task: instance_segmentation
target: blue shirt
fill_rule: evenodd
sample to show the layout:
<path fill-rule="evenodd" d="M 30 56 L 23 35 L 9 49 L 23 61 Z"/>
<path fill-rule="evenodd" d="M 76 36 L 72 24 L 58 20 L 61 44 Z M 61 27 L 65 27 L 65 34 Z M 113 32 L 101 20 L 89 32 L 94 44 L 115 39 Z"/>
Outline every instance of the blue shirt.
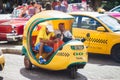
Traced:
<path fill-rule="evenodd" d="M 55 10 L 62 11 L 63 12 L 67 12 L 67 10 L 65 6 L 63 5 L 57 6 L 59 5 L 55 6 Z"/>

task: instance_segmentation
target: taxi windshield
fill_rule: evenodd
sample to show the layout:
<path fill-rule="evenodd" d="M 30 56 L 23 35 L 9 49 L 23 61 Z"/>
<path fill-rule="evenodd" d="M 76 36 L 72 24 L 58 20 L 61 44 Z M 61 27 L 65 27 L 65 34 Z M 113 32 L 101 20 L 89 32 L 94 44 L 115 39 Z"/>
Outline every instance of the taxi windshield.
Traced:
<path fill-rule="evenodd" d="M 106 15 L 97 17 L 98 18 L 105 24 L 114 32 L 120 31 L 120 21 L 110 16 Z"/>

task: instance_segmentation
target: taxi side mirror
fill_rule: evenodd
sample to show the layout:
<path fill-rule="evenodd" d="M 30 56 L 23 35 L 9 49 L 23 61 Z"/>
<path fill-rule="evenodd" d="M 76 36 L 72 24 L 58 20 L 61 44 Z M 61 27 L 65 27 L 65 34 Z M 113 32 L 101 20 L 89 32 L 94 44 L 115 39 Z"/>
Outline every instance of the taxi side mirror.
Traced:
<path fill-rule="evenodd" d="M 90 33 L 87 33 L 86 36 L 88 39 L 90 37 Z"/>
<path fill-rule="evenodd" d="M 90 33 L 87 33 L 86 36 L 86 38 L 82 38 L 81 41 L 84 42 L 90 37 Z"/>
<path fill-rule="evenodd" d="M 98 31 L 104 32 L 105 30 L 105 28 L 101 26 L 97 28 L 97 32 Z"/>

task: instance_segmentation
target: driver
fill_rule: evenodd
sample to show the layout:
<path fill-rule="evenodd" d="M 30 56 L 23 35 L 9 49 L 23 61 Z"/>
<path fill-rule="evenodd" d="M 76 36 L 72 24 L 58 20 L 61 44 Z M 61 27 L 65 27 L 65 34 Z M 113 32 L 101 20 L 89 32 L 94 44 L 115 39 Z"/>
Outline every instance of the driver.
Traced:
<path fill-rule="evenodd" d="M 43 51 L 49 54 L 49 55 L 53 52 L 53 48 L 49 46 L 48 47 L 48 43 L 53 43 L 57 41 L 57 39 L 51 40 L 50 39 L 50 38 L 55 36 L 54 31 L 52 25 L 46 25 L 48 26 L 42 25 L 42 28 L 41 28 L 37 37 L 36 44 L 35 43 L 35 48 L 34 49 L 38 51 L 39 51 L 39 56 L 40 54 L 39 59 L 39 61 L 41 64 L 46 62 L 46 59 L 43 59 L 42 55 Z"/>

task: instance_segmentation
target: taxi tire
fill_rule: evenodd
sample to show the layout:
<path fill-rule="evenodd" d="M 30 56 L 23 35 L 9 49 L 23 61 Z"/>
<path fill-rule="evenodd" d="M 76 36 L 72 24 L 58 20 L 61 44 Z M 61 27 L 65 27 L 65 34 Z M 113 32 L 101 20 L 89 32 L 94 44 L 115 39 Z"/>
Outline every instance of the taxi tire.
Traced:
<path fill-rule="evenodd" d="M 113 47 L 111 53 L 112 51 L 111 55 L 113 59 L 117 62 L 120 62 L 120 45 L 117 45 Z"/>
<path fill-rule="evenodd" d="M 24 63 L 25 69 L 30 70 L 32 69 L 32 64 L 27 56 L 25 56 L 24 59 Z"/>
<path fill-rule="evenodd" d="M 71 67 L 70 70 L 70 77 L 73 79 L 77 78 L 77 68 L 75 67 Z"/>

